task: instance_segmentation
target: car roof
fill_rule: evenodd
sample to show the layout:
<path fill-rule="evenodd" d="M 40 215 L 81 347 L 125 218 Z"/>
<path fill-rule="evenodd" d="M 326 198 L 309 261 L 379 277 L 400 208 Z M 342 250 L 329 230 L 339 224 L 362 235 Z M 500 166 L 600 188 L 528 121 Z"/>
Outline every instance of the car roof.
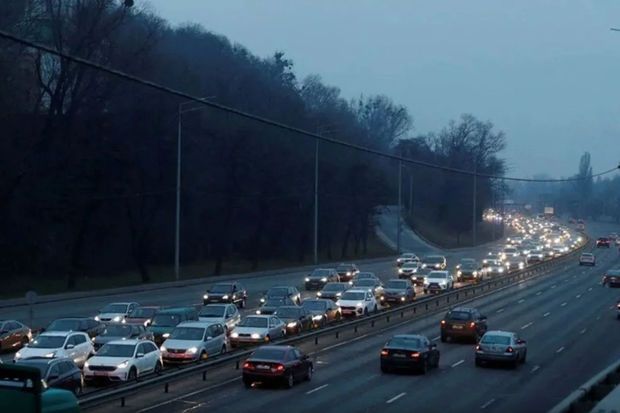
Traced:
<path fill-rule="evenodd" d="M 450 309 L 449 308 L 449 312 L 456 311 L 467 312 L 471 312 L 478 311 L 474 308 L 470 307 L 455 307 Z"/>
<path fill-rule="evenodd" d="M 79 331 L 45 331 L 38 335 L 53 336 L 66 336 L 70 334 L 76 333 L 77 334 L 86 334 Z"/>
<path fill-rule="evenodd" d="M 162 309 L 157 313 L 160 314 L 177 314 L 186 312 L 195 311 L 195 309 L 188 307 L 179 307 L 175 308 L 170 308 Z"/>
<path fill-rule="evenodd" d="M 206 328 L 213 324 L 221 324 L 217 322 L 196 321 L 187 321 L 181 323 L 177 325 L 177 327 L 181 327 L 200 328 Z"/>
<path fill-rule="evenodd" d="M 353 288 L 348 290 L 347 291 L 347 292 L 362 293 L 366 293 L 369 291 L 365 289 L 359 289 Z"/>
<path fill-rule="evenodd" d="M 333 302 L 333 301 L 329 299 L 319 298 L 309 298 L 302 301 L 302 307 L 305 302 L 323 302 L 328 303 Z M 296 308 L 298 307 L 296 306 L 295 306 Z M 289 306 L 292 307 L 294 306 Z"/>
<path fill-rule="evenodd" d="M 134 346 L 140 343 L 147 342 L 150 340 L 127 339 L 122 339 L 124 340 L 112 340 L 105 344 L 125 345 L 132 345 Z"/>
<path fill-rule="evenodd" d="M 135 302 L 113 302 L 106 304 L 107 305 L 123 305 L 138 304 Z"/>
<path fill-rule="evenodd" d="M 443 270 L 434 270 L 430 272 L 429 275 L 436 273 L 440 273 L 444 275 L 449 274 L 449 271 Z"/>
<path fill-rule="evenodd" d="M 397 334 L 392 337 L 392 339 L 396 338 L 411 339 L 426 339 L 428 338 L 423 335 L 417 334 Z"/>
<path fill-rule="evenodd" d="M 294 346 L 288 345 L 264 345 L 257 348 L 258 349 L 263 349 L 282 350 L 291 350 L 295 348 Z"/>
<path fill-rule="evenodd" d="M 255 315 L 251 314 L 244 317 L 247 318 L 267 318 L 274 317 L 274 315 Z"/>
<path fill-rule="evenodd" d="M 486 332 L 485 335 L 490 335 L 507 336 L 511 336 L 516 334 L 513 332 L 504 331 L 500 330 L 490 330 Z"/>

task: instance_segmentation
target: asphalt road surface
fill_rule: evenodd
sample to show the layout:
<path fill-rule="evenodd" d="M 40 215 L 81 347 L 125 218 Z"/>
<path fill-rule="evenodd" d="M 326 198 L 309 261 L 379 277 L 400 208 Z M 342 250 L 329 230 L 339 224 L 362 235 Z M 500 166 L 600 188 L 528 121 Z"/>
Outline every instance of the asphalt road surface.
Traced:
<path fill-rule="evenodd" d="M 528 341 L 528 362 L 515 370 L 498 367 L 475 368 L 473 343 L 438 343 L 440 314 L 377 334 L 351 340 L 311 355 L 315 360 L 315 374 L 312 381 L 299 384 L 290 390 L 261 386 L 246 390 L 237 377 L 225 383 L 205 385 L 204 389 L 185 394 L 180 389 L 161 399 L 161 389 L 156 389 L 154 395 L 144 394 L 138 404 L 132 404 L 127 411 L 176 412 L 203 412 L 215 410 L 219 412 L 285 412 L 343 412 L 409 411 L 420 412 L 545 412 L 589 378 L 620 357 L 620 332 L 615 307 L 620 291 L 600 286 L 601 274 L 605 269 L 620 265 L 620 258 L 616 249 L 597 249 L 598 266 L 594 267 L 579 267 L 576 262 L 564 265 L 549 276 L 517 285 L 468 304 L 476 307 L 489 317 L 489 328 L 515 331 Z M 424 376 L 413 374 L 382 374 L 379 369 L 379 350 L 389 337 L 399 333 L 421 333 L 436 341 L 441 352 L 440 368 Z M 589 229 L 594 236 L 618 229 L 605 225 Z"/>

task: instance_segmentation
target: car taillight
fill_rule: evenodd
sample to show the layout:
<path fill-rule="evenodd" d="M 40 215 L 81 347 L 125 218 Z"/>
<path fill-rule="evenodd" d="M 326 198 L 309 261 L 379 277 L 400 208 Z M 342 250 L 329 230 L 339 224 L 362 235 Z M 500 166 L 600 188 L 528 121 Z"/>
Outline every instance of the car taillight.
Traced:
<path fill-rule="evenodd" d="M 389 355 L 389 351 L 387 350 L 383 350 L 380 352 L 381 356 L 387 356 Z"/>
<path fill-rule="evenodd" d="M 509 346 L 506 350 L 507 353 L 513 353 L 514 351 L 514 349 L 513 348 Z"/>
<path fill-rule="evenodd" d="M 446 323 L 446 322 L 445 320 L 441 320 L 441 327 L 445 327 Z"/>
<path fill-rule="evenodd" d="M 250 370 L 254 369 L 254 367 L 252 363 L 248 362 L 246 362 L 245 364 L 244 362 L 243 369 Z"/>
<path fill-rule="evenodd" d="M 411 358 L 419 358 L 420 354 L 419 352 L 411 352 L 410 355 Z"/>
<path fill-rule="evenodd" d="M 476 351 L 480 350 L 480 345 L 476 345 L 476 349 L 475 347 Z"/>
<path fill-rule="evenodd" d="M 471 328 L 472 328 L 476 327 L 476 323 L 475 322 L 471 322 L 469 326 Z"/>
<path fill-rule="evenodd" d="M 283 372 L 285 369 L 284 365 L 279 364 L 275 366 L 270 369 L 274 372 Z"/>

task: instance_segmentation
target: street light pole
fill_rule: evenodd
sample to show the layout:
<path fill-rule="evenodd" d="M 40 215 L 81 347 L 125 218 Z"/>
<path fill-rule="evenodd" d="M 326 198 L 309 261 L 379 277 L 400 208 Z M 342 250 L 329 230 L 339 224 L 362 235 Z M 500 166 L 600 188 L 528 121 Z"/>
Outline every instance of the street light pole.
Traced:
<path fill-rule="evenodd" d="M 319 140 L 315 138 L 315 163 L 314 200 L 314 264 L 317 265 L 318 263 L 318 201 L 319 203 L 318 195 L 318 191 L 319 179 L 318 181 L 319 173 Z"/>
<path fill-rule="evenodd" d="M 402 208 L 402 161 L 399 160 L 398 169 L 399 167 L 398 176 L 398 202 L 397 225 L 397 253 L 400 254 L 401 252 L 401 230 Z"/>
<path fill-rule="evenodd" d="M 474 165 L 473 186 L 473 199 L 472 222 L 472 235 L 473 243 L 472 247 L 476 245 L 477 238 L 476 217 L 476 211 L 477 207 L 476 203 L 477 199 L 477 161 Z"/>

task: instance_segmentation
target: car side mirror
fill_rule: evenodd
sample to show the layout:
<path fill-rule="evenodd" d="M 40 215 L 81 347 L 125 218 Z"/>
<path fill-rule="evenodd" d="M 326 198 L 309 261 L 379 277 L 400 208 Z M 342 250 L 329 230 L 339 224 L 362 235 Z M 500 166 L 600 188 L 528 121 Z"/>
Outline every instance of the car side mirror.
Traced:
<path fill-rule="evenodd" d="M 211 336 L 207 336 L 209 337 L 206 337 L 205 341 L 208 341 L 213 339 L 213 337 Z"/>
<path fill-rule="evenodd" d="M 136 356 L 136 358 L 142 358 L 144 357 L 144 353 L 138 353 Z"/>
<path fill-rule="evenodd" d="M 65 349 L 72 349 L 76 346 L 73 344 L 67 344 L 65 347 Z"/>

